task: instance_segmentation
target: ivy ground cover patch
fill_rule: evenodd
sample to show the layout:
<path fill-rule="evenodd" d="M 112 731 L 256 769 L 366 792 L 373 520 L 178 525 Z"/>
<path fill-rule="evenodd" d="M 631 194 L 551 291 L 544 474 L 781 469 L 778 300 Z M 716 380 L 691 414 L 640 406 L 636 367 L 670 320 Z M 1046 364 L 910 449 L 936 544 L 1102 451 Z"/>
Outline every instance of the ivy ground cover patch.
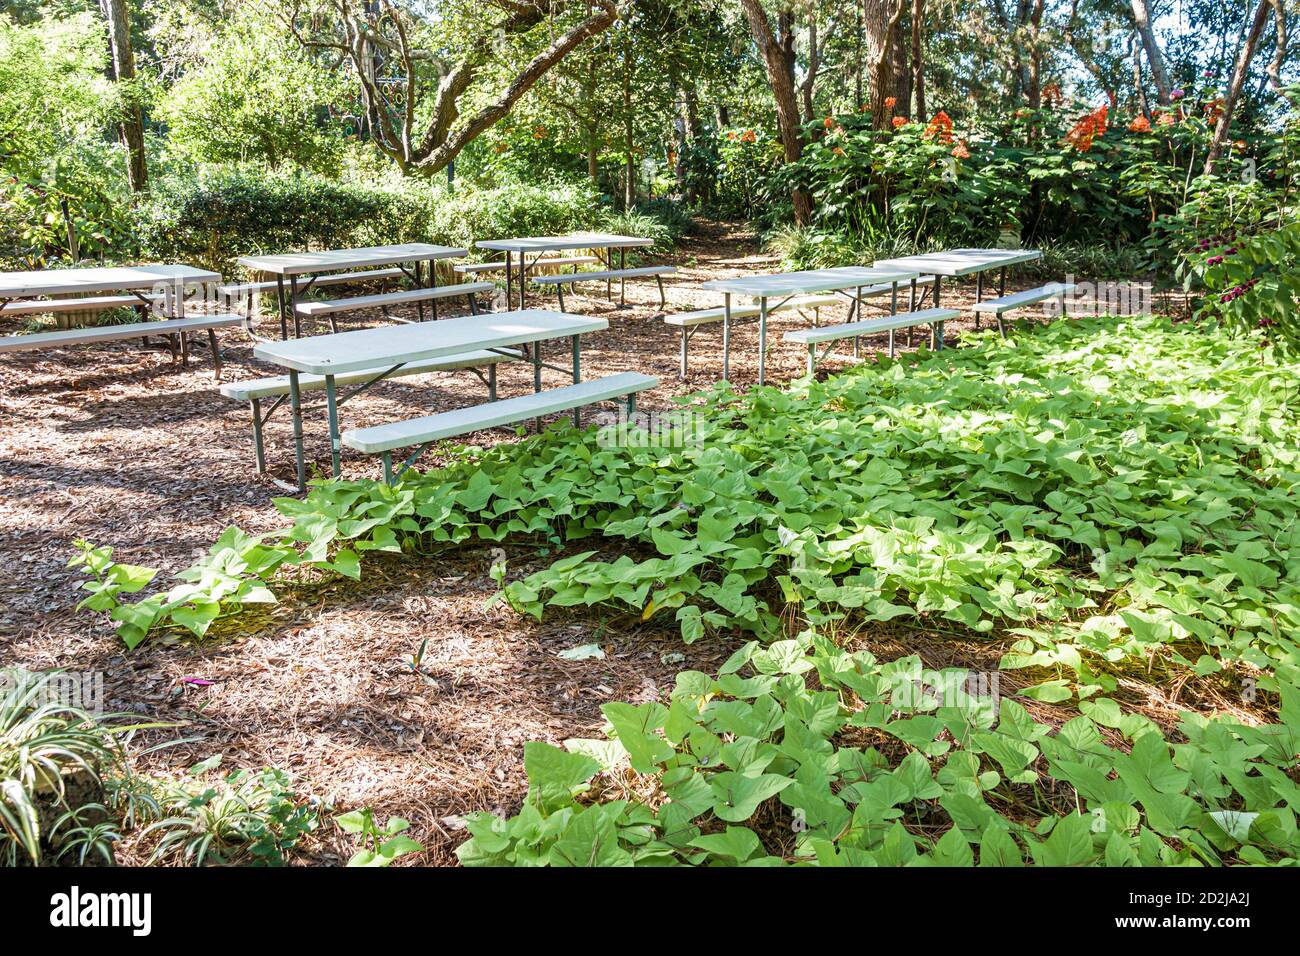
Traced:
<path fill-rule="evenodd" d="M 1016 637 L 1002 666 L 1052 668 L 1056 676 L 1035 691 L 1048 699 L 1085 698 L 1108 689 L 1107 669 L 1154 661 L 1211 674 L 1228 665 L 1248 668 L 1265 689 L 1277 690 L 1276 675 L 1296 681 L 1300 624 L 1300 528 L 1296 519 L 1298 375 L 1250 340 L 1153 317 L 1060 322 L 1003 340 L 989 334 L 959 349 L 879 360 L 827 379 L 736 394 L 721 388 L 697 398 L 689 441 L 649 443 L 626 434 L 557 425 L 544 435 L 489 450 L 468 449 L 450 466 L 411 476 L 394 489 L 370 481 L 318 483 L 304 500 L 277 501 L 293 525 L 279 540 L 262 540 L 232 529 L 173 588 L 130 603 L 122 595 L 150 587 L 152 571 L 113 563 L 109 551 L 87 545 L 77 560 L 90 573 L 88 607 L 110 613 L 129 645 L 162 626 L 198 633 L 251 602 L 274 601 L 275 579 L 307 566 L 359 577 L 362 555 L 377 550 L 430 554 L 472 539 L 532 538 L 584 549 L 504 588 L 503 595 L 518 611 L 540 617 L 548 607 L 601 605 L 649 619 L 675 617 L 686 642 L 720 629 L 770 641 L 810 626 L 823 633 L 896 617 L 966 634 Z"/>

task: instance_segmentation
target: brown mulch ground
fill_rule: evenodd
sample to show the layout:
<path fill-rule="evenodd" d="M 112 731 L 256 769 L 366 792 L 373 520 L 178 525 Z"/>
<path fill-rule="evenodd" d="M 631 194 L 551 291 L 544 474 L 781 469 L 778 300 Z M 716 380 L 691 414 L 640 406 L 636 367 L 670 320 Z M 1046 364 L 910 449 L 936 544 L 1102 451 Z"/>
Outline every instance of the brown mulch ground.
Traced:
<path fill-rule="evenodd" d="M 6 356 L 0 364 L 0 664 L 104 671 L 110 707 L 177 722 L 186 743 L 142 759 L 150 773 L 173 773 L 212 753 L 224 754 L 226 767 L 279 766 L 342 809 L 372 805 L 380 818 L 401 814 L 428 851 L 419 862 L 447 863 L 465 835 L 457 818 L 472 809 L 515 810 L 523 794 L 522 743 L 599 735 L 602 702 L 653 700 L 685 666 L 711 672 L 734 648 L 719 640 L 683 647 L 674 627 L 582 616 L 551 615 L 540 625 L 485 602 L 495 593 L 489 549 L 473 546 L 434 560 L 370 558 L 360 583 L 340 581 L 294 593 L 240 634 L 203 644 L 151 642 L 127 654 L 103 619 L 73 610 L 80 576 L 64 567 L 77 538 L 114 546 L 116 560 L 160 568 L 164 578 L 188 565 L 231 523 L 259 533 L 284 526 L 271 501 L 282 491 L 254 474 L 248 410 L 216 393 L 206 348 L 197 347 L 188 370 L 172 365 L 165 350 L 126 343 Z M 707 327 L 692 341 L 690 380 L 678 381 L 678 330 L 664 325 L 652 281 L 629 283 L 627 309 L 613 308 L 591 284 L 567 302 L 570 311 L 608 316 L 610 330 L 584 338 L 584 378 L 633 369 L 660 377 L 660 387 L 638 400 L 644 409 L 658 408 L 721 377 L 721 329 Z M 777 269 L 741 229 L 704 223 L 673 260 L 680 270 L 669 284 L 670 311 L 718 305 L 718 298 L 697 288 L 705 279 Z M 485 399 L 485 388 L 469 372 L 422 376 L 383 384 L 344 406 L 345 427 L 444 410 Z M 919 652 L 937 666 L 993 661 L 1001 648 L 915 635 L 904 645 L 896 627 L 874 636 L 882 656 Z M 769 381 L 776 384 L 802 375 L 806 353 L 781 342 L 781 333 L 805 323 L 788 312 L 770 320 Z M 756 381 L 757 328 L 751 322 L 733 332 L 732 381 L 741 388 Z M 278 414 L 267 429 L 268 453 L 275 478 L 292 478 L 292 443 L 287 415 Z M 248 337 L 225 331 L 226 381 L 273 373 L 253 361 Z M 329 457 L 319 393 L 307 401 L 308 455 L 323 472 Z M 337 862 L 350 848 L 332 827 L 307 848 L 318 862 Z M 531 392 L 531 370 L 501 367 L 502 396 Z M 519 546 L 507 549 L 511 576 L 540 568 L 546 557 Z M 607 648 L 605 660 L 565 661 L 556 652 L 593 641 Z M 377 461 L 344 451 L 345 476 L 379 477 Z M 974 301 L 974 286 L 948 284 L 944 304 Z M 1134 699 L 1136 705 L 1172 712 L 1172 701 Z M 420 674 L 407 663 L 427 638 Z M 510 439 L 502 431 L 473 437 L 476 444 Z M 949 325 L 950 337 L 970 325 L 968 318 Z"/>

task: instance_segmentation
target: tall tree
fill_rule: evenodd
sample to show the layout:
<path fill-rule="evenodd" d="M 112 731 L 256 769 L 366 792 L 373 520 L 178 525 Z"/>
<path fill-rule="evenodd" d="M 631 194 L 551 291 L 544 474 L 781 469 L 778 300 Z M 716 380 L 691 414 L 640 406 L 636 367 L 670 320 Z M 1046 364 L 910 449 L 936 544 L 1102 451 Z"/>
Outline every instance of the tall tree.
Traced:
<path fill-rule="evenodd" d="M 902 16 L 910 0 L 862 0 L 862 4 L 866 43 L 866 56 L 869 81 L 868 105 L 875 127 L 882 128 L 889 124 L 889 110 L 885 104 L 885 100 L 896 95 L 897 33 Z"/>
<path fill-rule="evenodd" d="M 910 116 L 916 121 L 923 122 L 927 121 L 924 48 L 925 0 L 912 0 L 911 27 L 911 65 L 913 97 Z"/>
<path fill-rule="evenodd" d="M 587 0 L 569 3 L 546 0 L 488 0 L 469 10 L 439 10 L 449 23 L 456 12 L 467 14 L 456 21 L 454 41 L 444 45 L 455 52 L 455 59 L 417 45 L 417 35 L 426 24 L 416 18 L 415 10 L 392 0 L 324 0 L 325 13 L 305 0 L 292 0 L 282 16 L 293 35 L 308 48 L 325 51 L 349 62 L 359 83 L 364 114 L 374 143 L 404 171 L 436 172 L 446 167 L 468 144 L 508 114 L 518 100 L 548 72 L 585 41 L 606 31 L 619 16 L 615 0 Z M 483 104 L 461 123 L 462 100 L 488 72 L 495 51 L 508 40 L 528 33 L 536 27 L 546 27 L 543 48 L 514 72 L 502 91 L 475 98 Z M 390 64 L 397 75 L 381 78 L 377 66 Z M 553 18 L 577 12 L 562 26 Z M 490 11 L 496 11 L 500 17 L 492 22 Z"/>
<path fill-rule="evenodd" d="M 1131 0 L 1133 19 L 1148 62 L 1152 79 L 1156 87 L 1158 103 L 1166 105 L 1171 102 L 1171 86 L 1161 50 L 1152 26 L 1150 9 L 1147 0 Z"/>
<path fill-rule="evenodd" d="M 1227 139 L 1234 110 L 1249 72 L 1250 66 L 1269 16 L 1273 9 L 1270 0 L 1257 0 L 1256 9 L 1240 45 L 1233 74 L 1214 131 L 1204 169 L 1204 175 L 1212 175 L 1222 155 L 1224 145 Z"/>
<path fill-rule="evenodd" d="M 802 156 L 803 142 L 795 84 L 795 29 L 793 13 L 787 9 L 778 10 L 777 27 L 774 31 L 767 13 L 759 0 L 740 0 L 753 36 L 765 64 L 775 103 L 779 136 L 782 144 L 784 157 L 787 162 L 795 162 Z M 811 221 L 813 205 L 806 191 L 796 188 L 791 192 L 796 224 L 805 225 Z"/>
<path fill-rule="evenodd" d="M 130 35 L 130 18 L 126 0 L 100 0 L 101 9 L 107 21 L 114 79 L 121 87 L 124 94 L 119 123 L 119 134 L 127 154 L 127 171 L 129 186 L 134 193 L 146 190 L 148 177 L 144 138 L 143 114 L 135 84 L 136 70 Z"/>

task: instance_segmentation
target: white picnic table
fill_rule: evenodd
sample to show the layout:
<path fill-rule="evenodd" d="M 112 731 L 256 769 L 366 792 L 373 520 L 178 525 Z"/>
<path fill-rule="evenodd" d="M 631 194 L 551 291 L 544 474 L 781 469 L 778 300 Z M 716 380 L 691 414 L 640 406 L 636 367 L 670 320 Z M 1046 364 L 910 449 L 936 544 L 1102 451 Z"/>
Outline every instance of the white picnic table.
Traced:
<path fill-rule="evenodd" d="M 425 243 L 405 243 L 392 245 L 281 254 L 243 256 L 237 260 L 240 265 L 254 273 L 264 273 L 275 277 L 282 339 L 287 339 L 288 315 L 293 312 L 296 336 L 301 334 L 299 319 L 294 309 L 300 297 L 309 291 L 313 283 L 312 276 L 334 271 L 377 266 L 397 266 L 410 277 L 417 287 L 423 287 L 422 263 L 428 263 L 428 279 L 430 287 L 436 286 L 435 260 L 464 257 L 468 250 Z M 299 277 L 307 277 L 306 283 L 299 287 Z"/>
<path fill-rule="evenodd" d="M 506 294 L 506 309 L 511 308 L 513 258 L 518 255 L 519 293 L 519 307 L 524 309 L 528 271 L 548 252 L 582 249 L 592 249 L 600 259 L 600 252 L 605 252 L 602 261 L 607 269 L 614 270 L 613 255 L 617 249 L 620 270 L 625 267 L 627 249 L 654 245 L 654 239 L 595 232 L 575 232 L 559 236 L 525 237 L 477 241 L 476 247 L 505 253 Z"/>
<path fill-rule="evenodd" d="M 151 306 L 155 300 L 141 294 L 146 291 L 163 295 L 169 316 L 173 304 L 184 300 L 185 289 L 221 281 L 218 273 L 181 264 L 148 264 L 135 266 L 52 269 L 0 273 L 0 313 L 9 302 L 25 297 L 41 297 L 109 292 L 120 292 L 135 295 L 143 306 Z"/>
<path fill-rule="evenodd" d="M 305 489 L 305 461 L 298 375 L 307 374 L 324 376 L 334 477 L 339 477 L 341 440 L 337 409 L 342 400 L 337 397 L 334 376 L 370 368 L 376 376 L 357 388 L 357 392 L 384 378 L 408 363 L 483 350 L 497 353 L 514 346 L 530 346 L 535 391 L 541 390 L 541 343 L 546 340 L 571 338 L 572 368 L 546 367 L 572 373 L 574 383 L 581 382 L 580 335 L 609 328 L 604 318 L 573 315 L 540 309 L 530 309 L 482 315 L 456 317 L 435 322 L 380 327 L 260 344 L 254 348 L 254 357 L 288 369 L 299 489 Z"/>
<path fill-rule="evenodd" d="M 862 298 L 862 290 L 873 285 L 888 284 L 893 287 L 891 310 L 896 309 L 898 284 L 916 281 L 922 275 L 920 271 L 908 268 L 873 267 L 841 267 L 711 280 L 702 283 L 701 288 L 722 292 L 724 297 L 723 342 L 723 379 L 729 378 L 729 345 L 731 317 L 731 299 L 733 295 L 747 295 L 759 300 L 759 385 L 765 384 L 766 329 L 770 299 L 786 300 L 796 296 L 824 293 L 834 293 L 846 296 L 850 303 L 849 321 L 851 321 Z"/>
<path fill-rule="evenodd" d="M 983 299 L 983 273 L 993 270 L 1000 270 L 1000 295 L 1005 295 L 1006 271 L 1008 267 L 1034 261 L 1042 257 L 1039 250 L 1017 250 L 969 248 L 930 253 L 876 261 L 874 266 L 884 268 L 914 269 L 920 273 L 935 276 L 933 287 L 933 305 L 940 306 L 941 280 L 945 277 L 954 278 L 975 274 L 977 282 L 977 302 Z"/>

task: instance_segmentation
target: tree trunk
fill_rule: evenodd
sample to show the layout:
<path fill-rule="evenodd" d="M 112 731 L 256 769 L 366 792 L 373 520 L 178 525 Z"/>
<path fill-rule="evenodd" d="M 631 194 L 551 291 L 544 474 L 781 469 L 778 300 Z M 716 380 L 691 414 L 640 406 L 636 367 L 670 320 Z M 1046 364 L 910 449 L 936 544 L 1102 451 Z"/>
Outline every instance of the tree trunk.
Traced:
<path fill-rule="evenodd" d="M 1235 106 L 1247 77 L 1250 65 L 1272 8 L 1270 0 L 1259 0 L 1253 19 L 1239 51 L 1232 79 L 1220 115 L 1216 124 L 1204 169 L 1204 176 L 1212 175 L 1223 151 L 1223 146 L 1227 139 Z"/>
<path fill-rule="evenodd" d="M 1041 106 L 1041 81 L 1042 55 L 1040 39 L 1041 23 L 1044 10 L 1044 0 L 1034 0 L 1028 19 L 1030 30 L 1030 48 L 1028 58 L 1028 81 L 1026 94 L 1030 108 L 1037 109 Z"/>
<path fill-rule="evenodd" d="M 623 70 L 622 101 L 624 117 L 625 158 L 626 170 L 624 204 L 625 210 L 631 210 L 636 205 L 636 184 L 635 135 L 631 75 L 631 42 L 630 37 L 624 43 L 623 58 Z"/>
<path fill-rule="evenodd" d="M 773 31 L 767 15 L 759 0 L 740 0 L 749 22 L 753 36 L 766 67 L 776 106 L 778 130 L 786 162 L 796 162 L 801 157 L 803 145 L 794 76 L 793 20 L 791 14 L 783 12 L 778 15 L 779 38 Z M 811 221 L 813 204 L 805 191 L 796 188 L 791 192 L 796 224 L 805 225 Z"/>
<path fill-rule="evenodd" d="M 1151 112 L 1145 88 L 1142 69 L 1142 60 L 1139 48 L 1140 40 L 1135 35 L 1130 44 L 1130 50 L 1133 60 L 1133 75 L 1135 95 L 1143 116 L 1150 120 Z"/>
<path fill-rule="evenodd" d="M 145 150 L 143 117 L 137 93 L 132 83 L 136 75 L 134 58 L 130 38 L 130 19 L 126 0 L 99 0 L 107 22 L 114 80 L 124 86 L 126 95 L 119 127 L 120 138 L 127 152 L 127 173 L 129 186 L 134 193 L 147 189 L 147 163 Z"/>
<path fill-rule="evenodd" d="M 910 118 L 920 122 L 926 122 L 927 116 L 924 71 L 924 48 L 923 44 L 925 15 L 925 0 L 912 0 L 911 66 L 914 103 Z"/>
<path fill-rule="evenodd" d="M 908 0 L 862 0 L 862 6 L 865 29 L 867 66 L 869 73 L 869 85 L 868 103 L 875 128 L 884 128 L 890 123 L 889 112 L 884 102 L 887 97 L 894 95 L 895 87 L 894 67 L 895 63 L 894 50 L 895 33 Z"/>
<path fill-rule="evenodd" d="M 912 73 L 910 67 L 910 43 L 904 35 L 900 16 L 900 24 L 893 32 L 891 42 L 891 57 L 893 61 L 891 68 L 894 78 L 894 88 L 892 94 L 896 102 L 895 112 L 909 113 L 912 95 Z M 905 5 L 910 7 L 910 2 Z"/>
<path fill-rule="evenodd" d="M 1158 102 L 1163 106 L 1171 102 L 1171 88 L 1161 51 L 1153 31 L 1149 7 L 1147 0 L 1130 0 L 1134 21 L 1149 63 L 1152 79 L 1156 86 Z"/>
<path fill-rule="evenodd" d="M 804 122 L 811 124 L 817 119 L 815 112 L 813 95 L 815 82 L 818 70 L 820 66 L 817 29 L 816 19 L 811 19 L 807 27 L 808 65 L 804 80 L 800 85 L 799 90 L 802 99 L 804 112 Z"/>

